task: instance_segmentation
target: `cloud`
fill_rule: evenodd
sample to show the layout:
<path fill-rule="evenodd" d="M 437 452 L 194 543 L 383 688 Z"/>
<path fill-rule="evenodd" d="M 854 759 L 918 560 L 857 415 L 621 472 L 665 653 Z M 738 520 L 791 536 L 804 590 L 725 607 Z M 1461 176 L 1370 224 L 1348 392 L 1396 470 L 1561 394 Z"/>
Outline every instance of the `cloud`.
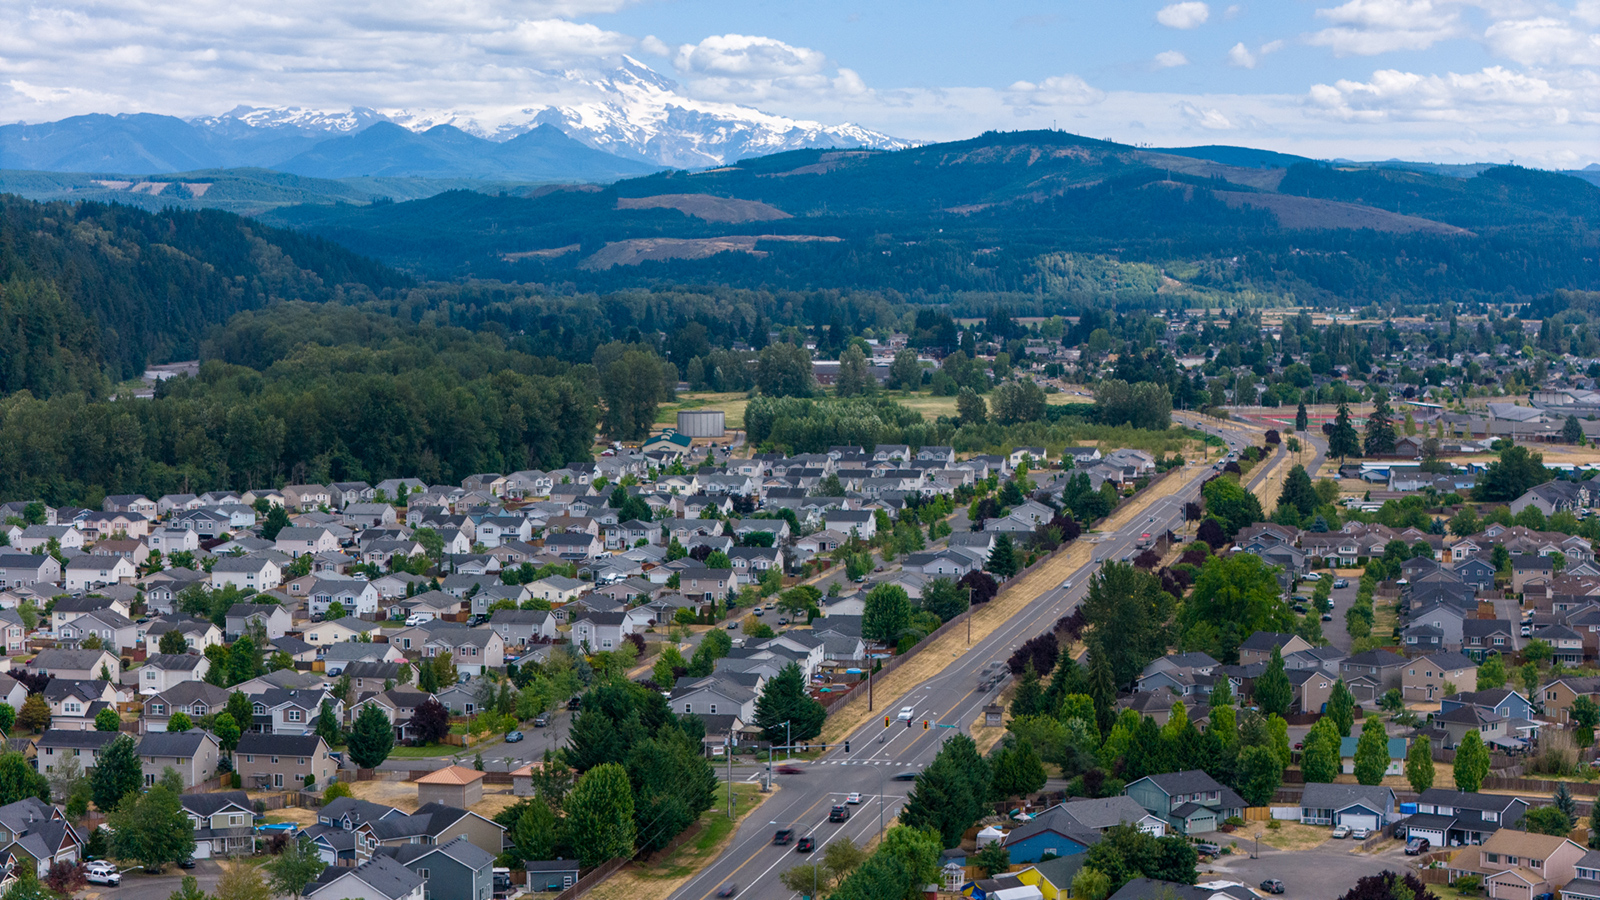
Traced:
<path fill-rule="evenodd" d="M 1185 102 L 1178 105 L 1179 112 L 1192 123 L 1206 130 L 1235 130 L 1237 127 L 1226 115 L 1216 108 L 1204 108 L 1189 102 Z"/>
<path fill-rule="evenodd" d="M 1462 30 L 1458 11 L 1442 8 L 1430 0 L 1350 0 L 1341 6 L 1316 10 L 1317 18 L 1330 22 L 1333 26 L 1307 36 L 1307 43 L 1331 48 L 1336 56 L 1373 55 L 1402 50 L 1423 50 L 1440 41 L 1459 36 Z"/>
<path fill-rule="evenodd" d="M 1164 7 L 1157 12 L 1156 19 L 1160 24 L 1168 27 L 1183 30 L 1198 28 L 1208 20 L 1210 13 L 1208 4 L 1194 0 L 1187 0 L 1187 2 L 1174 3 Z"/>
<path fill-rule="evenodd" d="M 1340 80 L 1332 84 L 1314 84 L 1307 97 L 1312 111 L 1346 122 L 1384 123 L 1397 122 L 1449 122 L 1477 129 L 1505 126 L 1600 124 L 1600 110 L 1593 99 L 1600 84 L 1592 73 L 1575 74 L 1568 83 L 1494 66 L 1472 73 L 1428 75 L 1389 69 L 1374 72 L 1369 82 Z"/>
<path fill-rule="evenodd" d="M 1157 54 L 1153 61 L 1157 68 L 1181 67 L 1189 64 L 1190 60 L 1181 52 L 1174 50 L 1169 50 Z"/>
<path fill-rule="evenodd" d="M 1487 28 L 1483 37 L 1493 54 L 1530 66 L 1587 66 L 1600 65 L 1600 34 L 1583 32 L 1562 21 L 1547 17 L 1497 22 Z"/>
<path fill-rule="evenodd" d="M 1248 69 L 1254 69 L 1258 63 L 1258 57 L 1248 49 L 1244 43 L 1240 42 L 1235 44 L 1228 52 L 1227 59 L 1229 64 L 1236 67 Z"/>
<path fill-rule="evenodd" d="M 794 46 L 772 38 L 734 34 L 705 37 L 699 44 L 684 44 L 679 49 L 673 65 L 682 73 L 719 77 L 763 78 L 767 79 L 811 75 L 822 72 L 828 63 L 826 56 L 818 51 Z"/>
<path fill-rule="evenodd" d="M 618 56 L 631 50 L 636 42 L 626 35 L 601 29 L 591 24 L 571 22 L 559 19 L 520 22 L 510 29 L 474 39 L 473 43 L 493 53 L 514 54 L 538 59 L 542 66 L 562 65 L 597 57 Z"/>
<path fill-rule="evenodd" d="M 653 35 L 648 35 L 640 40 L 640 49 L 644 52 L 656 56 L 670 56 L 672 52 L 670 47 L 663 41 Z"/>
<path fill-rule="evenodd" d="M 1017 81 L 1007 89 L 1005 102 L 1010 105 L 1027 106 L 1080 106 L 1096 104 L 1104 100 L 1105 94 L 1076 75 L 1067 74 L 1049 78 L 1037 84 L 1025 81 Z"/>

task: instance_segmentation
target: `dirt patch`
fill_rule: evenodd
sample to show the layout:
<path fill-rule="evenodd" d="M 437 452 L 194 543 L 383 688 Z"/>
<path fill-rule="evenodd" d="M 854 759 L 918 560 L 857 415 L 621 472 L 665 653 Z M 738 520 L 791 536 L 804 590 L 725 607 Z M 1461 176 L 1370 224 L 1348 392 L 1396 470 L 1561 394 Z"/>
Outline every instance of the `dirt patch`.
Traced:
<path fill-rule="evenodd" d="M 547 259 L 556 258 L 581 249 L 581 244 L 574 243 L 561 247 L 501 254 L 503 261 L 514 262 L 524 259 Z"/>
<path fill-rule="evenodd" d="M 418 808 L 416 783 L 409 781 L 375 781 L 357 782 L 351 784 L 352 794 L 357 799 L 393 807 L 408 813 L 414 811 Z"/>
<path fill-rule="evenodd" d="M 1268 828 L 1265 821 L 1248 822 L 1247 827 L 1233 833 L 1235 838 L 1241 842 L 1241 848 L 1245 847 L 1259 836 L 1261 843 L 1280 850 L 1299 851 L 1308 850 L 1318 846 L 1331 838 L 1331 828 L 1311 826 L 1291 821 L 1280 821 L 1277 829 Z"/>
<path fill-rule="evenodd" d="M 514 805 L 520 799 L 513 794 L 513 789 L 511 785 L 484 785 L 482 800 L 471 807 L 470 811 L 491 819 L 500 812 Z"/>
<path fill-rule="evenodd" d="M 277 810 L 269 810 L 265 815 L 270 823 L 292 823 L 302 828 L 306 828 L 316 823 L 316 814 L 313 810 L 294 807 L 287 807 Z"/>
<path fill-rule="evenodd" d="M 1164 168 L 1170 171 L 1206 178 L 1218 177 L 1232 183 L 1268 190 L 1276 190 L 1288 170 L 1277 168 L 1247 168 L 1225 165 L 1208 160 L 1147 151 L 1137 151 L 1134 155 L 1139 160 L 1157 168 Z"/>
<path fill-rule="evenodd" d="M 1472 232 L 1450 225 L 1419 217 L 1404 215 L 1358 204 L 1278 194 L 1214 191 L 1215 196 L 1234 208 L 1245 206 L 1272 212 L 1282 227 L 1288 229 L 1366 229 L 1394 233 L 1423 233 L 1470 236 Z"/>
<path fill-rule="evenodd" d="M 709 222 L 726 223 L 740 223 L 758 221 L 770 221 L 791 218 L 789 214 L 774 206 L 763 202 L 720 197 L 704 194 L 668 194 L 649 197 L 629 198 L 619 198 L 617 205 L 618 210 L 655 209 L 669 208 Z"/>
<path fill-rule="evenodd" d="M 610 243 L 580 264 L 580 268 L 591 270 L 604 270 L 615 266 L 634 265 L 649 261 L 663 261 L 677 259 L 701 259 L 725 252 L 743 252 L 759 257 L 767 256 L 767 251 L 756 249 L 758 242 L 842 242 L 841 238 L 830 236 L 804 235 L 735 235 L 711 238 L 689 239 L 664 238 L 632 239 Z"/>

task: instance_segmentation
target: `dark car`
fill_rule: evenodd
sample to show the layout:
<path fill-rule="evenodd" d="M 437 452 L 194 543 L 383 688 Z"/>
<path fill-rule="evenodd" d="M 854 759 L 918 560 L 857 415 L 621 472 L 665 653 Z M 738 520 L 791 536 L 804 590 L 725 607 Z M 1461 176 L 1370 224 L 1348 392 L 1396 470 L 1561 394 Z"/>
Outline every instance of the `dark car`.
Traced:
<path fill-rule="evenodd" d="M 803 774 L 806 770 L 797 766 L 785 765 L 783 766 L 778 766 L 775 770 L 780 774 Z"/>
<path fill-rule="evenodd" d="M 572 697 L 567 703 L 567 709 L 570 711 L 576 711 L 580 709 L 581 705 L 581 697 Z"/>
<path fill-rule="evenodd" d="M 892 780 L 899 781 L 915 781 L 919 773 L 915 771 L 903 771 L 896 774 L 892 777 Z"/>
<path fill-rule="evenodd" d="M 510 743 L 521 742 L 524 738 L 523 732 L 518 731 L 510 731 L 505 736 L 505 742 Z"/>
<path fill-rule="evenodd" d="M 800 853 L 811 853 L 815 848 L 815 840 L 811 837 L 802 837 L 797 841 L 796 851 Z"/>
<path fill-rule="evenodd" d="M 775 845 L 787 845 L 793 840 L 794 836 L 793 829 L 780 829 L 775 832 L 772 842 Z"/>
<path fill-rule="evenodd" d="M 729 883 L 716 892 L 716 897 L 721 898 L 729 898 L 734 896 L 737 892 L 738 888 L 736 884 Z"/>
<path fill-rule="evenodd" d="M 177 864 L 179 868 L 187 870 L 195 869 L 197 863 L 191 858 L 186 858 Z"/>
<path fill-rule="evenodd" d="M 1260 882 L 1259 886 L 1261 891 L 1271 894 L 1280 894 L 1284 893 L 1284 885 L 1280 880 L 1274 879 L 1267 879 Z"/>
<path fill-rule="evenodd" d="M 534 726 L 539 728 L 546 727 L 550 724 L 550 719 L 548 713 L 540 713 L 534 718 L 533 723 Z"/>
<path fill-rule="evenodd" d="M 829 822 L 844 822 L 849 819 L 850 813 L 847 806 L 841 805 L 836 805 L 832 807 L 829 816 Z"/>
<path fill-rule="evenodd" d="M 1414 856 L 1429 852 L 1431 845 L 1429 839 L 1413 837 L 1407 841 L 1405 848 L 1405 855 Z"/>

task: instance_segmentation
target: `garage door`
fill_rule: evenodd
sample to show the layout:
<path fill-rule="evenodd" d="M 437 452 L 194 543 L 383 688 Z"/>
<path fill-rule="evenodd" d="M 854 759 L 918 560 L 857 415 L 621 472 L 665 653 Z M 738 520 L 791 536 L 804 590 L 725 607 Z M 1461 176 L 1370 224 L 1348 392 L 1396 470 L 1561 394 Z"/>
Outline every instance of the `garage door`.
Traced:
<path fill-rule="evenodd" d="M 1352 814 L 1346 814 L 1340 817 L 1340 823 L 1355 828 L 1365 828 L 1371 830 L 1377 830 L 1378 826 L 1378 817 L 1374 815 Z"/>
<path fill-rule="evenodd" d="M 211 846 L 209 841 L 197 841 L 193 852 L 192 857 L 196 859 L 206 859 L 211 857 Z"/>

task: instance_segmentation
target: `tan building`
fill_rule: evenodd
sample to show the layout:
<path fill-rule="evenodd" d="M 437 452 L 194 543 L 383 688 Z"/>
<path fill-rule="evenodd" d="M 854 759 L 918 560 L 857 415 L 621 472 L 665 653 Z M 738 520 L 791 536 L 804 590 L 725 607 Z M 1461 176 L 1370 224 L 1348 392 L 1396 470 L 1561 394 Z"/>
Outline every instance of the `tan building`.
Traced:
<path fill-rule="evenodd" d="M 1410 659 L 1402 672 L 1401 685 L 1403 699 L 1408 702 L 1435 702 L 1456 692 L 1475 689 L 1478 664 L 1469 658 L 1457 653 L 1436 653 L 1426 656 Z"/>
<path fill-rule="evenodd" d="M 1570 711 L 1574 700 L 1579 696 L 1584 696 L 1592 700 L 1600 700 L 1600 676 L 1573 677 L 1569 676 L 1548 683 L 1540 689 L 1546 718 L 1564 724 L 1570 721 Z"/>
<path fill-rule="evenodd" d="M 1532 900 L 1536 895 L 1556 891 L 1575 877 L 1577 863 L 1587 851 L 1569 839 L 1502 828 L 1478 846 L 1463 848 L 1449 864 L 1451 880 L 1465 876 L 1481 876 L 1486 895 L 1494 900 Z"/>
<path fill-rule="evenodd" d="M 246 788 L 254 790 L 297 789 L 307 785 L 307 776 L 311 779 L 309 785 L 320 788 L 330 784 L 337 770 L 329 754 L 327 744 L 317 735 L 264 734 L 251 732 L 242 736 L 234 754 L 235 769 L 240 775 Z"/>
<path fill-rule="evenodd" d="M 482 800 L 483 772 L 455 765 L 450 765 L 417 779 L 419 805 L 435 803 L 466 810 Z"/>

